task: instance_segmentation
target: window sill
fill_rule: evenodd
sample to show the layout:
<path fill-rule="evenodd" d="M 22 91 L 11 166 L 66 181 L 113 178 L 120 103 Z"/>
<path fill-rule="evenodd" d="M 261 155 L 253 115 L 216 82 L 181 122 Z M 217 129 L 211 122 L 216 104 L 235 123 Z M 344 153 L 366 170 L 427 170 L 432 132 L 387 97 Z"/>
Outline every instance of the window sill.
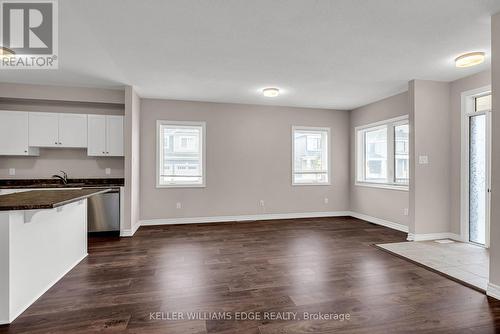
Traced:
<path fill-rule="evenodd" d="M 327 183 L 292 183 L 292 186 L 331 186 L 331 183 L 329 182 Z"/>
<path fill-rule="evenodd" d="M 392 190 L 403 191 L 409 191 L 409 186 L 405 185 L 387 184 L 369 183 L 361 182 L 357 182 L 356 181 L 355 186 L 365 187 L 376 188 Z"/>
<path fill-rule="evenodd" d="M 158 185 L 157 183 L 156 187 L 157 189 L 168 188 L 204 188 L 207 186 L 204 184 L 196 184 L 188 185 L 190 184 L 182 185 Z"/>

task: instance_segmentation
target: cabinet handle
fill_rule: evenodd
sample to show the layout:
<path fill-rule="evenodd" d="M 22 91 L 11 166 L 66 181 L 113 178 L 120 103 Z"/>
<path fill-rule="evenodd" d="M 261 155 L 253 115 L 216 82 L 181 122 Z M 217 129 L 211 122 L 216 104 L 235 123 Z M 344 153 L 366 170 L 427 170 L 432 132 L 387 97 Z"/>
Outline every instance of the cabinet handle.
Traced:
<path fill-rule="evenodd" d="M 55 142 L 56 145 L 59 143 Z"/>
<path fill-rule="evenodd" d="M 57 143 L 61 145 L 62 143 L 61 142 Z"/>
<path fill-rule="evenodd" d="M 25 150 L 24 152 L 27 153 L 29 151 Z"/>

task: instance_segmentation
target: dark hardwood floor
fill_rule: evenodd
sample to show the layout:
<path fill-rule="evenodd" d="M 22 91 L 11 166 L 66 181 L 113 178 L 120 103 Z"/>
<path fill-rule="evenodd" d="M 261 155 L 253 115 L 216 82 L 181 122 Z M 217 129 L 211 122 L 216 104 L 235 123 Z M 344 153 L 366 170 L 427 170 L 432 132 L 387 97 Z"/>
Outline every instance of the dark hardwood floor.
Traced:
<path fill-rule="evenodd" d="M 133 238 L 91 240 L 89 247 L 89 256 L 70 272 L 9 326 L 0 327 L 0 333 L 71 333 L 101 331 L 140 333 L 406 333 L 500 333 L 500 302 L 430 271 L 373 247 L 374 243 L 405 241 L 405 234 L 351 218 L 319 218 L 256 222 L 142 227 Z M 235 316 L 253 315 L 263 317 L 270 312 L 296 312 L 298 317 L 303 317 L 305 312 L 316 314 L 350 314 L 350 320 L 234 320 Z M 219 312 L 219 319 L 225 311 L 232 316 L 232 320 L 218 320 L 212 313 L 211 320 L 166 320 L 175 316 L 174 312 L 186 317 L 189 312 Z"/>

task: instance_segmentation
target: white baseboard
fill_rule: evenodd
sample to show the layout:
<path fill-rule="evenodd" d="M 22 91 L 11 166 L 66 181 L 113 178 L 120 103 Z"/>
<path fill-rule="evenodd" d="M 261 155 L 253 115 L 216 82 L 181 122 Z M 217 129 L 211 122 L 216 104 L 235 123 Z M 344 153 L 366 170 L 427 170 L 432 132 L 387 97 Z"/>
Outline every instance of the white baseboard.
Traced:
<path fill-rule="evenodd" d="M 465 241 L 462 237 L 461 235 L 453 233 L 448 233 L 448 238 L 452 240 L 464 242 Z"/>
<path fill-rule="evenodd" d="M 452 233 L 446 232 L 442 232 L 444 233 L 434 233 L 422 234 L 408 233 L 407 241 L 426 241 L 433 240 L 446 239 L 450 239 L 458 241 L 463 241 L 460 235 Z"/>
<path fill-rule="evenodd" d="M 132 230 L 125 230 L 121 232 L 121 236 L 133 236 L 137 229 L 141 226 L 168 225 L 175 224 L 196 224 L 205 223 L 249 221 L 287 219 L 302 218 L 333 217 L 348 216 L 403 232 L 408 233 L 407 241 L 423 241 L 445 239 L 450 239 L 458 241 L 463 241 L 461 235 L 449 232 L 421 234 L 410 233 L 408 227 L 402 224 L 356 212 L 348 211 L 328 211 L 326 212 L 313 212 L 287 213 L 248 215 L 222 216 L 198 217 L 166 218 L 143 220 L 139 221 Z"/>
<path fill-rule="evenodd" d="M 486 294 L 491 297 L 496 298 L 494 299 L 500 300 L 500 286 L 489 282 L 487 288 Z"/>
<path fill-rule="evenodd" d="M 140 226 L 166 225 L 175 224 L 192 224 L 203 223 L 226 222 L 232 222 L 266 220 L 305 218 L 332 217 L 349 216 L 370 222 L 379 225 L 404 232 L 408 232 L 408 227 L 402 224 L 397 223 L 359 213 L 348 211 L 331 211 L 327 212 L 308 212 L 296 213 L 274 214 L 247 215 L 227 216 L 198 217 L 182 218 L 153 219 L 140 221 Z"/>
<path fill-rule="evenodd" d="M 139 221 L 137 221 L 136 224 L 135 223 L 132 229 L 132 235 L 135 234 L 135 233 L 139 228 L 141 226 L 141 222 Z"/>
<path fill-rule="evenodd" d="M 134 234 L 131 229 L 124 229 L 126 230 L 121 230 L 120 233 L 120 237 L 130 237 L 134 235 Z"/>
<path fill-rule="evenodd" d="M 152 219 L 148 220 L 140 220 L 140 226 L 162 225 L 179 224 L 196 224 L 203 223 L 226 222 L 241 222 L 246 221 L 269 220 L 283 219 L 306 218 L 329 217 L 349 216 L 352 214 L 348 211 L 331 211 L 327 212 L 311 212 L 295 213 L 273 214 L 244 215 L 228 216 L 195 217 L 181 218 Z"/>
<path fill-rule="evenodd" d="M 127 229 L 120 231 L 120 236 L 123 237 L 132 237 L 141 225 L 141 222 L 139 221 L 131 228 L 133 229 Z"/>
<path fill-rule="evenodd" d="M 350 212 L 350 216 L 376 224 L 407 233 L 409 228 L 405 225 L 386 220 L 374 217 L 360 213 L 352 212 Z"/>

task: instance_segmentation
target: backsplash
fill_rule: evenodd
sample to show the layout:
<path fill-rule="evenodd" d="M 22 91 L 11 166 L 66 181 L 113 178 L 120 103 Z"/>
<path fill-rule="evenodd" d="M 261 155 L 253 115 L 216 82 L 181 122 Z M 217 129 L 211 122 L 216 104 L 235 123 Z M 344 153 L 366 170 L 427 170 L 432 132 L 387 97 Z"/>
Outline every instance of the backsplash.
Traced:
<path fill-rule="evenodd" d="M 51 149 L 43 147 L 40 151 L 40 156 L 33 157 L 19 156 L 0 156 L 0 178 L 48 178 L 62 170 L 67 171 L 69 178 L 87 178 L 118 177 L 124 177 L 124 157 L 91 157 L 87 156 L 86 149 L 65 149 L 57 148 Z M 15 168 L 15 175 L 9 175 L 9 169 Z M 106 175 L 106 168 L 110 168 L 110 174 Z"/>
<path fill-rule="evenodd" d="M 69 188 L 92 187 L 119 187 L 124 186 L 124 178 L 86 178 L 80 179 L 76 178 L 70 179 L 72 178 L 67 179 L 67 183 L 60 182 L 61 180 L 54 178 L 29 179 L 23 178 L 25 179 L 0 179 L 0 189 L 8 189 L 31 188 L 35 189 L 44 188 Z"/>

